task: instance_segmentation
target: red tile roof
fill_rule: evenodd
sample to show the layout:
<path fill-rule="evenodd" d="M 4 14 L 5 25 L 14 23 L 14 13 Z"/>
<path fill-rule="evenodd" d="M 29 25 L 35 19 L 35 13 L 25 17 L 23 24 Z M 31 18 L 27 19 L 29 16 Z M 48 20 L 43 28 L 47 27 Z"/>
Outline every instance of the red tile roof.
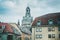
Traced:
<path fill-rule="evenodd" d="M 2 27 L 2 25 L 5 25 L 5 29 L 3 30 L 3 32 L 10 32 L 13 33 L 13 30 L 11 27 L 8 23 L 0 23 L 0 27 Z M 4 27 L 4 26 L 3 27 Z"/>
<path fill-rule="evenodd" d="M 36 18 L 35 19 L 32 24 L 32 26 L 36 26 L 37 21 L 40 20 L 41 20 L 42 24 L 41 22 L 41 25 L 47 25 L 48 24 L 48 20 L 51 19 L 54 21 L 54 24 L 57 23 L 57 19 L 60 18 L 60 13 L 49 13 L 51 14 L 47 14 Z"/>

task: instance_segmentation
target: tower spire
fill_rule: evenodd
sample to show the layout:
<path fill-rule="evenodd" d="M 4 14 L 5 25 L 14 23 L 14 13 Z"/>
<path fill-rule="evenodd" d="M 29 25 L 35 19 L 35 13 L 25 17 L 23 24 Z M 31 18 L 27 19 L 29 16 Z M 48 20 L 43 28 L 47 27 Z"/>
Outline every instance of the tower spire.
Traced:
<path fill-rule="evenodd" d="M 31 14 L 30 16 L 30 10 L 29 6 L 27 6 L 26 11 L 26 16 L 25 14 L 26 18 L 28 15 L 30 18 Z"/>
<path fill-rule="evenodd" d="M 18 20 L 18 25 L 20 25 L 19 18 Z"/>

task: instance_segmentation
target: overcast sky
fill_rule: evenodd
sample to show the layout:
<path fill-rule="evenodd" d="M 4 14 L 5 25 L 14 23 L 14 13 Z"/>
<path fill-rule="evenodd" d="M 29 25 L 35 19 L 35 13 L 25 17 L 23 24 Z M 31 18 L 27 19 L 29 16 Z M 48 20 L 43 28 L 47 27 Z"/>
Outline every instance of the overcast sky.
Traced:
<path fill-rule="evenodd" d="M 12 22 L 17 23 L 18 19 L 20 20 L 20 24 L 23 18 L 23 16 L 25 16 L 26 11 L 26 7 L 29 6 L 31 10 L 31 16 L 33 16 L 33 18 L 43 15 L 50 13 L 60 12 L 60 0 L 0 0 L 0 21 L 3 22 L 10 22 L 11 23 Z"/>

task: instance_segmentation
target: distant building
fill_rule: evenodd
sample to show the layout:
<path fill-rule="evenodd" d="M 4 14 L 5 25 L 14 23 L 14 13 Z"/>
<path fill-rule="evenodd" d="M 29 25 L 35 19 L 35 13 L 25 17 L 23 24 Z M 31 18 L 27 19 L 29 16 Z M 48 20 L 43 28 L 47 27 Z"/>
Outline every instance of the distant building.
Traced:
<path fill-rule="evenodd" d="M 32 40 L 60 40 L 60 13 L 49 13 L 51 14 L 47 14 L 36 18 L 35 19 L 32 24 Z"/>
<path fill-rule="evenodd" d="M 19 40 L 21 35 L 22 34 L 16 26 L 11 25 L 7 23 L 0 23 L 0 40 Z"/>

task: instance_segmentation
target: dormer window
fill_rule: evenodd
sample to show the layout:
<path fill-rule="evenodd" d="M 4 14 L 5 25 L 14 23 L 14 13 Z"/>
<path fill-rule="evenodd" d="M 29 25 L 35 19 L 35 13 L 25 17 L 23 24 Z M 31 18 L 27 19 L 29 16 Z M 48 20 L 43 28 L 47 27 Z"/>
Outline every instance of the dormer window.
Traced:
<path fill-rule="evenodd" d="M 53 20 L 48 20 L 48 24 L 51 25 L 53 24 Z"/>
<path fill-rule="evenodd" d="M 37 26 L 40 26 L 41 25 L 41 21 L 39 21 L 41 20 L 37 21 Z"/>

